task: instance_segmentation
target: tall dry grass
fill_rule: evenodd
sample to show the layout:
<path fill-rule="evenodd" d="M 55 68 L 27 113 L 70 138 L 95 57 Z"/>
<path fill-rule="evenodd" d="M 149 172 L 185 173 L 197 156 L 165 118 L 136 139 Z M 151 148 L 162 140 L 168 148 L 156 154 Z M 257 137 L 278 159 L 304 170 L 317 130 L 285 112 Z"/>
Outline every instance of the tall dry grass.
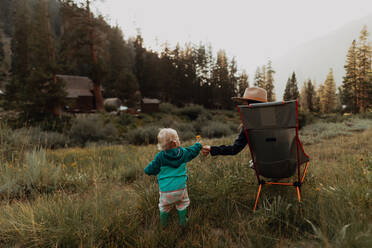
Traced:
<path fill-rule="evenodd" d="M 349 135 L 321 136 L 310 145 L 305 145 L 305 150 L 311 157 L 311 163 L 302 189 L 303 203 L 298 204 L 294 187 L 264 186 L 258 210 L 252 212 L 257 186 L 253 170 L 248 168 L 249 154 L 248 149 L 233 157 L 198 157 L 188 164 L 189 177 L 188 186 L 191 202 L 188 225 L 184 230 L 178 226 L 176 212 L 172 212 L 169 226 L 164 230 L 160 228 L 158 212 L 158 188 L 155 178 L 143 175 L 143 169 L 154 156 L 157 151 L 155 146 L 125 146 L 93 147 L 29 153 L 32 159 L 25 159 L 9 168 L 9 163 L 1 164 L 0 186 L 11 190 L 10 181 L 26 186 L 29 178 L 20 176 L 30 174 L 30 164 L 36 172 L 30 194 L 8 194 L 6 190 L 1 193 L 0 230 L 0 246 L 39 247 L 243 247 L 370 247 L 372 243 L 372 157 L 372 128 L 362 132 L 354 132 Z M 227 144 L 233 142 L 234 137 L 204 141 L 211 144 Z M 53 170 L 59 177 L 53 177 Z"/>

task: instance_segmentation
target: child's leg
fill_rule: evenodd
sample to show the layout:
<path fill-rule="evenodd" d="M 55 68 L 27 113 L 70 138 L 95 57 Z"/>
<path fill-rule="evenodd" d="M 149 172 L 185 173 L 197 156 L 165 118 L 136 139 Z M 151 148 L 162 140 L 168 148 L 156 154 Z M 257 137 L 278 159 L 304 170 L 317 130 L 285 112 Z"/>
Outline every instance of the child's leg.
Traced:
<path fill-rule="evenodd" d="M 185 226 L 188 220 L 187 215 L 187 208 L 183 210 L 178 210 L 178 215 L 180 227 L 181 225 L 182 227 Z"/>
<path fill-rule="evenodd" d="M 160 221 L 161 225 L 163 228 L 167 226 L 168 219 L 169 213 L 171 210 L 172 205 L 170 203 L 166 193 L 164 193 L 160 192 L 159 203 L 160 217 Z"/>
<path fill-rule="evenodd" d="M 190 198 L 189 200 L 187 189 L 185 188 L 182 194 L 180 201 L 179 200 L 176 204 L 176 208 L 178 212 L 179 222 L 179 223 L 181 226 L 185 226 L 187 222 L 187 208 L 190 204 Z"/>
<path fill-rule="evenodd" d="M 168 212 L 164 212 L 160 211 L 160 223 L 163 228 L 165 228 L 167 226 L 169 213 Z"/>

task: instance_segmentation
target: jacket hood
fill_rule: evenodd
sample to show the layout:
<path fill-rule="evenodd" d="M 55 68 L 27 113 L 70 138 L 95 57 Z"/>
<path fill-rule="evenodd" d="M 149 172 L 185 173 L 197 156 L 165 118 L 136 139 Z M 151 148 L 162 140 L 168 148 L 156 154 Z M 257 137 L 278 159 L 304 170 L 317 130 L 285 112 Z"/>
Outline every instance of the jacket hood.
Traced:
<path fill-rule="evenodd" d="M 169 149 L 164 151 L 164 158 L 166 161 L 167 165 L 168 165 L 174 168 L 178 168 L 182 163 L 184 159 L 184 153 L 182 147 L 177 147 L 179 148 Z"/>

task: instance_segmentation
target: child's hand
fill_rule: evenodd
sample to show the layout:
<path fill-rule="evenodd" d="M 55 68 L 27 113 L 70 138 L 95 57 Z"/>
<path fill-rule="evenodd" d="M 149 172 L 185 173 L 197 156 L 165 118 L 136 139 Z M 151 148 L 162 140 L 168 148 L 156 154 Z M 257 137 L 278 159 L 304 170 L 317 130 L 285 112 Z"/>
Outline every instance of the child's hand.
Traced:
<path fill-rule="evenodd" d="M 210 153 L 211 147 L 207 145 L 203 146 L 203 147 L 201 151 L 204 156 L 206 156 Z"/>

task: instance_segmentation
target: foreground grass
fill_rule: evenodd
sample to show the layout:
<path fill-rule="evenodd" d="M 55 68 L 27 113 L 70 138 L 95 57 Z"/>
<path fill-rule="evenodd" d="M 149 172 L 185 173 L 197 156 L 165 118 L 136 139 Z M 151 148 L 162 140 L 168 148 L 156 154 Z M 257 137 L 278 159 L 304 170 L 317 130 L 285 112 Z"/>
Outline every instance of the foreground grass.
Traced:
<path fill-rule="evenodd" d="M 37 247 L 248 247 L 319 247 L 370 247 L 372 243 L 372 186 L 372 130 L 329 138 L 327 135 L 304 147 L 311 158 L 311 164 L 302 190 L 303 200 L 301 207 L 297 202 L 294 188 L 268 186 L 264 187 L 258 210 L 253 214 L 252 209 L 257 187 L 253 170 L 248 168 L 249 154 L 248 149 L 233 157 L 199 157 L 188 164 L 189 172 L 188 188 L 191 201 L 188 226 L 185 230 L 178 227 L 175 211 L 171 217 L 170 226 L 164 230 L 159 228 L 158 207 L 158 188 L 155 178 L 143 175 L 143 168 L 157 153 L 155 146 L 136 147 L 132 146 L 94 147 L 83 149 L 65 149 L 54 151 L 29 153 L 22 162 L 5 163 L 1 167 L 1 177 L 0 246 Z M 206 141 L 212 144 L 224 144 L 233 142 L 233 137 Z"/>

